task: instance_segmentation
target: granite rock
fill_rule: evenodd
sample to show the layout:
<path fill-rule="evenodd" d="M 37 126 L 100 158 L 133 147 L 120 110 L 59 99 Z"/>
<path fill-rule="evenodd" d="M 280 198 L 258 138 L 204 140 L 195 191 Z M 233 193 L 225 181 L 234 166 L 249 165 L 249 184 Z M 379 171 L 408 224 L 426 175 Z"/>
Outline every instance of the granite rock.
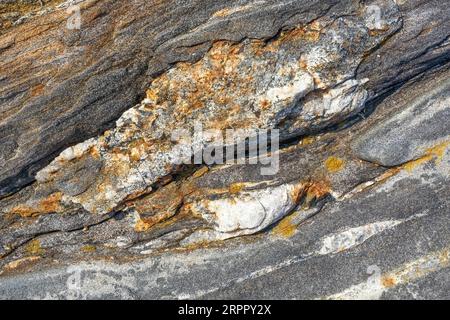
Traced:
<path fill-rule="evenodd" d="M 445 1 L 400 0 L 346 1 L 324 0 L 292 1 L 252 0 L 137 1 L 89 0 L 63 1 L 0 1 L 0 298 L 5 299 L 149 299 L 447 299 L 449 284 L 450 142 L 449 119 L 450 8 Z M 256 161 L 249 152 L 262 144 L 274 162 Z M 222 161 L 231 146 L 233 162 Z M 222 139 L 231 128 L 235 131 L 229 140 Z M 201 127 L 208 135 L 191 134 Z M 244 154 L 239 154 L 238 145 L 244 145 Z M 270 141 L 260 140 L 270 132 Z"/>

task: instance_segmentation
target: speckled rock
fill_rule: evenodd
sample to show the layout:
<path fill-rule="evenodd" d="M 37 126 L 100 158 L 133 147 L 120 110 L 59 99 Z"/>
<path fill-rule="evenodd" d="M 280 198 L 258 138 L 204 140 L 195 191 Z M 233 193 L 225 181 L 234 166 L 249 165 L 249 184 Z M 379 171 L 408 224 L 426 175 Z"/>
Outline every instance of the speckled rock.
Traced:
<path fill-rule="evenodd" d="M 450 8 L 444 1 L 338 1 L 331 0 L 283 1 L 122 1 L 102 0 L 56 1 L 18 1 L 0 1 L 0 257 L 0 298 L 71 299 L 115 298 L 130 299 L 300 298 L 313 299 L 448 299 L 450 186 L 449 80 L 450 76 Z M 68 28 L 68 8 L 75 5 L 81 11 L 80 29 Z M 255 145 L 270 152 L 264 163 L 249 155 Z M 226 147 L 232 147 L 233 161 L 224 161 Z M 202 128 L 207 135 L 179 135 L 181 129 L 191 134 Z M 246 141 L 243 155 L 233 148 Z M 280 141 L 260 139 L 267 132 Z M 221 139 L 232 129 L 236 130 L 229 140 Z M 209 156 L 196 162 L 198 154 Z"/>
<path fill-rule="evenodd" d="M 353 148 L 356 154 L 361 158 L 368 161 L 376 162 L 384 166 L 397 166 L 403 163 L 421 158 L 425 154 L 443 154 L 445 149 L 450 143 L 450 80 L 448 77 L 434 79 L 432 91 L 421 97 L 416 95 L 411 98 L 411 102 L 408 108 L 384 122 L 373 128 L 355 141 Z"/>

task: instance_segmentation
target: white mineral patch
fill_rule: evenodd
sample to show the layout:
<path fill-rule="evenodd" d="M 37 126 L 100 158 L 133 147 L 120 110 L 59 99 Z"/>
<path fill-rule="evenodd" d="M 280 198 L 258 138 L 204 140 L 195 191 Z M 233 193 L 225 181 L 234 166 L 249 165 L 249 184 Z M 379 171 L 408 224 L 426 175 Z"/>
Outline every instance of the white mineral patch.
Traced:
<path fill-rule="evenodd" d="M 303 119 L 316 119 L 320 116 L 320 119 L 331 119 L 337 116 L 344 118 L 361 110 L 364 106 L 368 98 L 368 93 L 362 85 L 368 81 L 367 79 L 359 80 L 351 79 L 339 85 L 325 93 L 323 95 L 321 99 L 316 99 L 308 101 L 303 105 L 302 116 Z"/>
<path fill-rule="evenodd" d="M 382 298 L 382 295 L 392 287 L 407 284 L 415 280 L 426 276 L 433 272 L 440 270 L 449 266 L 449 248 L 445 248 L 444 250 L 438 251 L 405 264 L 393 271 L 372 279 L 370 278 L 365 282 L 354 285 L 339 293 L 327 297 L 324 299 L 335 300 L 373 300 Z M 383 279 L 387 279 L 390 281 L 383 281 Z"/>
<path fill-rule="evenodd" d="M 382 232 L 392 229 L 401 224 L 406 222 L 426 216 L 426 213 L 420 213 L 405 219 L 397 220 L 389 220 L 376 222 L 365 225 L 347 229 L 341 232 L 324 237 L 321 241 L 322 246 L 317 252 L 317 254 L 322 255 L 335 254 L 350 249 L 363 243 L 372 237 Z"/>
<path fill-rule="evenodd" d="M 63 168 L 66 163 L 77 158 L 79 158 L 87 152 L 91 148 L 96 145 L 97 141 L 94 137 L 90 139 L 85 141 L 74 146 L 67 148 L 46 167 L 37 173 L 36 178 L 38 182 L 45 182 L 51 179 L 51 174 L 56 172 Z"/>
<path fill-rule="evenodd" d="M 358 227 L 348 229 L 340 233 L 331 235 L 326 237 L 322 240 L 322 246 L 318 253 L 318 254 L 323 255 L 334 254 L 351 248 L 363 243 L 364 242 L 375 235 L 382 232 L 393 228 L 403 222 L 399 220 L 389 220 L 387 221 L 377 222 Z"/>
<path fill-rule="evenodd" d="M 270 102 L 275 103 L 286 100 L 294 101 L 302 97 L 303 97 L 314 89 L 314 81 L 313 77 L 309 74 L 305 72 L 298 72 L 295 77 L 293 81 L 282 87 L 276 87 L 270 88 L 267 92 L 266 97 Z"/>
<path fill-rule="evenodd" d="M 291 212 L 297 205 L 297 197 L 298 191 L 301 185 L 297 184 L 286 184 L 280 186 L 247 192 L 228 198 L 215 200 L 203 200 L 193 206 L 193 211 L 199 214 L 206 220 L 214 225 L 214 230 L 203 231 L 192 235 L 186 242 L 188 243 L 206 240 L 222 240 L 242 235 L 253 234 L 267 227 L 276 222 Z"/>

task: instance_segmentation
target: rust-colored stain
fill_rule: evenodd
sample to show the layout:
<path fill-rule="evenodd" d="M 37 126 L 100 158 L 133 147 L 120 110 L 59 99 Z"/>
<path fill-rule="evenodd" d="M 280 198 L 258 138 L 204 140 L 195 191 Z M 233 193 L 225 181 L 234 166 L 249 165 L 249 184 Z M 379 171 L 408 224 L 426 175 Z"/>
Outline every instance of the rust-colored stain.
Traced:
<path fill-rule="evenodd" d="M 98 147 L 93 147 L 89 149 L 89 153 L 93 158 L 98 160 L 99 158 L 100 160 L 100 155 Z"/>
<path fill-rule="evenodd" d="M 315 42 L 319 41 L 320 37 L 321 34 L 319 29 L 317 28 L 317 24 L 313 25 L 309 25 L 304 27 L 297 28 L 284 32 L 281 34 L 279 39 L 276 40 L 280 42 L 281 43 L 287 41 L 292 41 L 305 40 L 311 42 Z"/>
<path fill-rule="evenodd" d="M 260 125 L 262 111 L 270 112 L 274 105 L 270 100 L 262 96 L 260 101 L 254 105 L 258 107 L 250 112 L 244 108 L 246 103 L 244 97 L 251 97 L 261 95 L 257 90 L 258 77 L 253 74 L 261 74 L 265 64 L 269 64 L 276 59 L 275 55 L 282 43 L 293 41 L 318 41 L 320 36 L 317 25 L 313 25 L 285 31 L 279 38 L 268 43 L 260 40 L 252 40 L 248 42 L 238 43 L 227 41 L 216 41 L 202 60 L 194 63 L 181 62 L 177 64 L 172 73 L 165 73 L 154 79 L 146 92 L 147 103 L 155 113 L 159 110 L 172 114 L 175 121 L 172 123 L 190 123 L 192 118 L 205 117 L 204 128 L 221 130 L 233 128 L 254 128 Z M 249 60 L 251 56 L 256 57 L 255 63 L 249 64 Z M 214 106 L 214 117 L 211 117 L 211 106 Z M 247 72 L 247 68 L 253 68 L 254 72 Z M 296 69 L 293 64 L 287 69 Z M 294 71 L 284 70 L 293 73 Z"/>
<path fill-rule="evenodd" d="M 12 271 L 21 267 L 25 266 L 30 263 L 32 263 L 36 261 L 41 259 L 41 257 L 37 256 L 30 256 L 32 257 L 27 257 L 12 261 L 13 262 L 10 262 L 4 266 L 3 271 Z"/>
<path fill-rule="evenodd" d="M 52 194 L 46 198 L 39 201 L 35 206 L 31 205 L 20 205 L 11 209 L 11 213 L 19 215 L 23 217 L 31 217 L 46 214 L 58 212 L 62 209 L 61 203 L 62 195 L 61 191 L 56 193 Z"/>
<path fill-rule="evenodd" d="M 264 110 L 268 109 L 271 105 L 270 101 L 269 101 L 265 99 L 261 101 L 260 104 L 261 109 Z"/>
<path fill-rule="evenodd" d="M 135 231 L 139 233 L 144 232 L 149 230 L 153 224 L 147 223 L 142 220 L 143 219 L 139 219 L 134 227 Z"/>
<path fill-rule="evenodd" d="M 306 187 L 305 192 L 306 190 L 306 197 L 302 206 L 307 209 L 314 200 L 319 200 L 326 196 L 330 194 L 331 190 L 331 189 L 330 185 L 328 181 L 320 180 L 316 181 L 314 181 L 309 183 Z"/>
<path fill-rule="evenodd" d="M 329 157 L 325 162 L 325 166 L 328 172 L 332 173 L 336 173 L 340 171 L 344 168 L 345 163 L 344 160 L 341 159 L 337 157 L 331 156 L 333 157 Z"/>
<path fill-rule="evenodd" d="M 177 214 L 178 210 L 183 203 L 184 195 L 184 189 L 180 188 L 179 184 L 173 182 L 149 195 L 135 201 L 133 204 L 137 212 L 140 216 L 135 226 L 135 232 L 143 232 L 147 231 L 154 226 L 168 220 Z"/>
<path fill-rule="evenodd" d="M 56 0 L 44 1 L 42 2 L 43 6 L 42 7 L 40 2 L 36 0 L 37 1 L 11 1 L 4 3 L 0 3 L 0 35 L 5 29 L 12 27 L 15 20 L 2 17 L 8 17 L 8 14 L 13 13 L 18 13 L 20 17 L 30 14 L 36 13 L 44 8 L 54 7 L 66 0 Z"/>
<path fill-rule="evenodd" d="M 43 93 L 45 86 L 43 84 L 39 84 L 35 86 L 34 86 L 31 91 L 31 94 L 33 97 L 41 95 Z"/>
<path fill-rule="evenodd" d="M 387 25 L 379 29 L 373 29 L 369 30 L 369 35 L 373 37 L 376 37 L 384 34 L 389 31 L 390 27 Z"/>
<path fill-rule="evenodd" d="M 293 203 L 298 204 L 305 193 L 306 189 L 307 191 L 308 186 L 306 186 L 302 183 L 300 183 L 296 185 L 290 193 L 290 196 L 293 202 Z"/>

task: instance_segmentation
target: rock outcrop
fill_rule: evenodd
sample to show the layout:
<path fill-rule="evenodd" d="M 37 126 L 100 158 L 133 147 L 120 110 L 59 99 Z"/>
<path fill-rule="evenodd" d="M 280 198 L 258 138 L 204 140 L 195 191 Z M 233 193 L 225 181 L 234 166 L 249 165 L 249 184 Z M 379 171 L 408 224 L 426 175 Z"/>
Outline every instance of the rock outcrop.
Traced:
<path fill-rule="evenodd" d="M 345 1 L 324 0 L 292 1 L 129 1 L 97 0 L 75 1 L 0 1 L 0 298 L 312 298 L 333 299 L 376 298 L 449 298 L 450 130 L 450 7 L 446 1 L 401 0 Z M 271 151 L 265 159 L 252 158 L 251 150 Z"/>

